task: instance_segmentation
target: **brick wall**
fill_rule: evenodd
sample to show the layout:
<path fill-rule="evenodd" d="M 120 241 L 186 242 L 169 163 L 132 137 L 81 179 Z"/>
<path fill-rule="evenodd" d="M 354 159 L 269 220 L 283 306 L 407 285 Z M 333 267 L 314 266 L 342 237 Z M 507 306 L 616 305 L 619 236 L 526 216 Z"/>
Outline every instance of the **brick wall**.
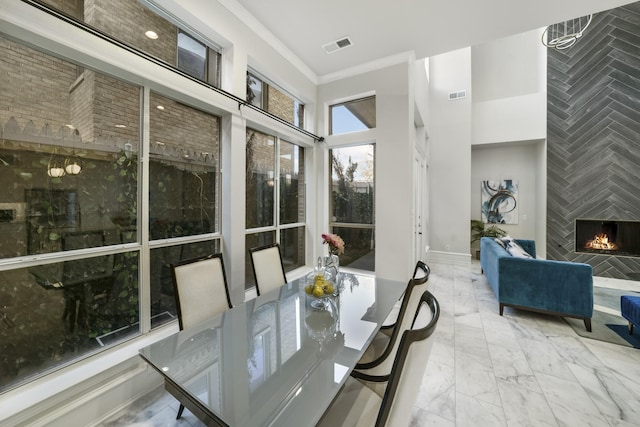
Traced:
<path fill-rule="evenodd" d="M 130 45 L 140 49 L 170 64 L 175 65 L 177 58 L 177 28 L 169 22 L 145 8 L 138 2 L 134 0 L 85 0 L 85 22 Z M 148 30 L 153 30 L 158 34 L 158 38 L 154 41 L 143 34 Z"/>
<path fill-rule="evenodd" d="M 71 122 L 69 111 L 70 100 L 69 89 L 76 78 L 76 66 L 4 39 L 0 37 L 0 73 L 3 77 L 2 92 L 0 99 L 0 125 L 5 126 L 12 116 L 22 128 L 32 119 L 37 129 L 41 129 L 46 124 L 50 124 L 55 132 L 62 126 Z"/>

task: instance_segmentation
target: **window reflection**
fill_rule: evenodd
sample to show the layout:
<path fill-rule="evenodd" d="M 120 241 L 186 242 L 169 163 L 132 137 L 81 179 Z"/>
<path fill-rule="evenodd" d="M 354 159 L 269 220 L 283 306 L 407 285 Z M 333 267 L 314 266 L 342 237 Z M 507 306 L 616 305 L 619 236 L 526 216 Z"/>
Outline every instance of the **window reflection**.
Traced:
<path fill-rule="evenodd" d="M 373 271 L 375 267 L 374 215 L 375 199 L 375 148 L 373 144 L 334 149 L 330 150 L 331 197 L 330 220 L 331 232 L 340 235 L 346 244 L 345 251 L 340 257 L 340 265 Z"/>
<path fill-rule="evenodd" d="M 159 326 L 177 318 L 177 313 L 171 268 L 171 264 L 181 261 L 221 252 L 220 241 L 217 239 L 200 242 L 197 242 L 179 245 L 174 245 L 152 249 L 150 253 L 150 270 L 151 276 L 150 280 L 151 288 L 151 312 L 152 328 Z"/>
<path fill-rule="evenodd" d="M 179 69 L 196 78 L 219 87 L 220 78 L 219 73 L 221 56 L 216 46 L 207 46 L 181 30 L 173 23 L 146 7 L 143 1 L 131 0 L 111 0 L 107 2 L 88 2 L 84 0 L 71 1 L 43 0 L 42 2 L 57 10 L 64 12 L 75 19 L 99 30 L 118 40 Z"/>
<path fill-rule="evenodd" d="M 12 322 L 0 323 L 0 392 L 38 376 L 43 372 L 70 362 L 82 354 L 88 354 L 110 346 L 139 333 L 138 278 L 138 252 L 119 253 L 0 272 L 0 294 L 3 300 L 2 315 Z"/>
<path fill-rule="evenodd" d="M 140 132 L 140 88 L 5 39 L 0 38 L 0 53 L 4 59 L 0 64 L 2 96 L 0 100 L 0 180 L 3 184 L 3 208 L 11 213 L 0 225 L 0 259 L 51 253 L 50 263 L 3 271 L 0 275 L 0 295 L 3 317 L 10 320 L 11 327 L 0 329 L 0 390 L 7 389 L 139 332 L 138 253 L 108 247 L 137 241 L 138 159 Z M 73 259 L 55 262 L 55 258 L 70 254 Z"/>
<path fill-rule="evenodd" d="M 150 212 L 150 238 L 154 240 L 216 232 L 219 228 L 218 219 L 220 136 L 219 118 L 156 94 L 151 93 L 150 130 L 149 200 Z"/>

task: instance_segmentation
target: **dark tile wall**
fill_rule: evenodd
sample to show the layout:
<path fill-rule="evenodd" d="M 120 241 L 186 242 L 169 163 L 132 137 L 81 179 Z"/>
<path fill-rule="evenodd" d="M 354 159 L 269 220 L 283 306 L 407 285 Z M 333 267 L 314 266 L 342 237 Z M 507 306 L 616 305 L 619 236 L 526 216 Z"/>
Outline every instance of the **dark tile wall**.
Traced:
<path fill-rule="evenodd" d="M 626 6 L 597 14 L 582 38 L 572 47 L 563 51 L 549 49 L 547 72 L 548 108 L 547 131 L 548 144 L 547 197 L 547 259 L 583 262 L 592 264 L 596 276 L 640 280 L 640 258 L 576 253 L 574 249 L 574 222 L 576 218 L 640 220 L 640 1 Z"/>

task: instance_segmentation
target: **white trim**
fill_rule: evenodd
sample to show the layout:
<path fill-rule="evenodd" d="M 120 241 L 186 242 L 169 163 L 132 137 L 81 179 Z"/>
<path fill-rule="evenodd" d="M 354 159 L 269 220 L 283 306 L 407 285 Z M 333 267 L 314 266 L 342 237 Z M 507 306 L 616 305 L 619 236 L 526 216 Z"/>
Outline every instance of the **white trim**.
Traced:
<path fill-rule="evenodd" d="M 318 84 L 318 76 L 296 55 L 279 39 L 270 31 L 254 16 L 236 0 L 218 0 L 218 2 L 248 27 L 252 29 L 257 35 L 272 47 L 290 63 L 295 67 L 306 77 L 316 85 Z"/>
<path fill-rule="evenodd" d="M 471 254 L 439 251 L 432 250 L 428 250 L 427 257 L 427 262 L 432 262 L 459 265 L 463 265 L 468 266 L 471 262 Z"/>
<path fill-rule="evenodd" d="M 62 406 L 73 405 L 78 391 L 76 387 L 85 381 L 91 381 L 94 389 L 105 385 L 105 372 L 134 357 L 138 357 L 139 349 L 178 332 L 177 321 L 157 329 L 146 335 L 134 339 L 98 354 L 76 362 L 71 365 L 46 375 L 29 383 L 7 392 L 2 395 L 2 405 L 4 409 L 0 413 L 0 425 L 15 425 L 13 421 L 22 422 L 39 414 Z M 13 422 L 4 424 L 9 418 Z"/>
<path fill-rule="evenodd" d="M 327 74 L 319 77 L 317 84 L 320 85 L 370 72 L 390 67 L 391 66 L 404 63 L 410 63 L 415 61 L 415 51 L 406 51 L 370 62 L 361 64 L 353 67 L 344 69 L 336 72 Z"/>

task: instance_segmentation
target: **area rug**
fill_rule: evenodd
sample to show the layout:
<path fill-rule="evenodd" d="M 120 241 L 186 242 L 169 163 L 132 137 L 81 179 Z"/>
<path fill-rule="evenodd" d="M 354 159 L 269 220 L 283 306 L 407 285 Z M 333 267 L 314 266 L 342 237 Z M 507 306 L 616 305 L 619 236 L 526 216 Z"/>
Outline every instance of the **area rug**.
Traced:
<path fill-rule="evenodd" d="M 594 311 L 592 319 L 592 332 L 587 332 L 583 320 L 564 317 L 565 320 L 579 336 L 631 347 L 640 348 L 640 328 L 636 327 L 634 329 L 633 335 L 629 335 L 628 330 L 628 322 L 620 315 L 620 297 L 623 295 L 640 295 L 640 292 L 628 290 L 594 286 Z"/>

